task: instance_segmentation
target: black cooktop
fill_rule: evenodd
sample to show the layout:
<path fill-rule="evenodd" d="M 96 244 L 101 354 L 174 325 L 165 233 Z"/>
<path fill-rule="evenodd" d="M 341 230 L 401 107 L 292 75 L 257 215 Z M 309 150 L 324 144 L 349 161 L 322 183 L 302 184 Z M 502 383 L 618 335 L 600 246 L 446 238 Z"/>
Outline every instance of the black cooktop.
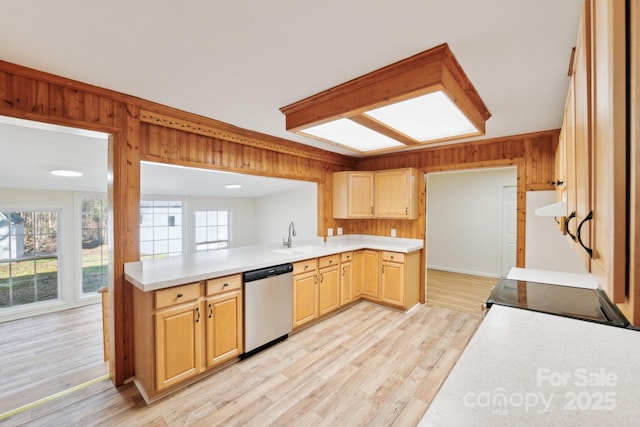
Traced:
<path fill-rule="evenodd" d="M 486 307 L 489 308 L 494 304 L 519 308 L 583 320 L 620 327 L 628 327 L 628 322 L 616 306 L 612 304 L 604 292 L 599 289 L 589 289 L 573 287 L 507 279 L 502 279 L 493 290 L 486 302 Z"/>

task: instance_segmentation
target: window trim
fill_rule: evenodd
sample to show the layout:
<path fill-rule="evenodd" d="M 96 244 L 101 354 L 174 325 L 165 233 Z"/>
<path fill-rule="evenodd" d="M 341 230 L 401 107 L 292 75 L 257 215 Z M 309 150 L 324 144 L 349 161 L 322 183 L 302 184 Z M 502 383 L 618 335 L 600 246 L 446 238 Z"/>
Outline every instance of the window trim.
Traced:
<path fill-rule="evenodd" d="M 180 255 L 185 255 L 187 252 L 187 233 L 189 225 L 188 214 L 188 203 L 185 197 L 168 196 L 158 195 L 140 195 L 139 216 L 141 219 L 141 205 L 145 202 L 180 202 L 181 204 L 182 223 L 181 228 L 181 251 Z M 140 246 L 142 242 L 140 230 L 142 225 L 138 222 L 139 243 L 138 241 L 139 248 L 139 260 L 155 259 L 154 254 L 150 257 L 142 258 L 142 251 L 140 250 Z"/>
<path fill-rule="evenodd" d="M 204 206 L 200 205 L 193 208 L 190 216 L 193 222 L 193 226 L 189 228 L 192 233 L 193 237 L 190 247 L 194 253 L 202 252 L 206 252 L 224 249 L 228 249 L 232 247 L 232 227 L 233 209 L 226 207 Z M 197 249 L 198 244 L 196 234 L 196 213 L 202 211 L 226 211 L 228 216 L 227 221 L 227 248 L 221 248 L 213 250 L 199 251 Z"/>

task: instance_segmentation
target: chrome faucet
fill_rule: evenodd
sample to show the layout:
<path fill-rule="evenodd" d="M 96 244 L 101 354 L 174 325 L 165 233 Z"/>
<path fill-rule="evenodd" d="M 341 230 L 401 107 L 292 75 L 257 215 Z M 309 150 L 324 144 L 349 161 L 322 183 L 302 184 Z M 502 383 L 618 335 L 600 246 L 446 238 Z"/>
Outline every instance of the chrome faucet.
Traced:
<path fill-rule="evenodd" d="M 286 247 L 291 248 L 292 244 L 292 236 L 296 236 L 296 234 L 295 225 L 293 221 L 289 224 L 288 234 L 288 238 L 286 241 L 283 237 L 283 245 Z"/>

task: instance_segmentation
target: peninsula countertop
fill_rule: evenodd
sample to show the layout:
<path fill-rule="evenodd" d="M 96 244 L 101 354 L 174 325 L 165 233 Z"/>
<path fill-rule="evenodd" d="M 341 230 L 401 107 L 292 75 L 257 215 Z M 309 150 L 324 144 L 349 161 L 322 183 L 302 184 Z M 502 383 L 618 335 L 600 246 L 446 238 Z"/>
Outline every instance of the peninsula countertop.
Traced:
<path fill-rule="evenodd" d="M 369 249 L 408 253 L 423 249 L 423 240 L 362 235 L 346 235 L 327 238 L 326 243 L 321 240 L 294 242 L 291 248 L 286 248 L 279 244 L 250 246 L 181 255 L 164 258 L 125 263 L 124 270 L 126 279 L 142 291 L 151 291 L 187 283 L 195 282 L 281 264 L 361 249 Z"/>
<path fill-rule="evenodd" d="M 640 407 L 637 402 L 640 391 L 640 378 L 637 357 L 640 352 L 640 331 L 620 328 L 515 308 L 493 305 L 428 409 L 419 426 L 461 425 L 468 426 L 577 426 L 636 425 L 640 416 Z"/>

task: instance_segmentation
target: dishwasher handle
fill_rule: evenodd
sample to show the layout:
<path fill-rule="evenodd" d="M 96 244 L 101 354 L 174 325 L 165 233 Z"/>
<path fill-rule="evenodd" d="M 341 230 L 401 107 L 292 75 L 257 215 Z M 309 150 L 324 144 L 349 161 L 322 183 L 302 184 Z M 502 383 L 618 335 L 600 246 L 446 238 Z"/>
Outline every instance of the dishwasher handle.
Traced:
<path fill-rule="evenodd" d="M 254 270 L 243 273 L 243 280 L 245 283 L 263 279 L 269 277 L 290 273 L 293 271 L 293 266 L 290 262 L 286 264 L 284 264 L 271 267 Z"/>

